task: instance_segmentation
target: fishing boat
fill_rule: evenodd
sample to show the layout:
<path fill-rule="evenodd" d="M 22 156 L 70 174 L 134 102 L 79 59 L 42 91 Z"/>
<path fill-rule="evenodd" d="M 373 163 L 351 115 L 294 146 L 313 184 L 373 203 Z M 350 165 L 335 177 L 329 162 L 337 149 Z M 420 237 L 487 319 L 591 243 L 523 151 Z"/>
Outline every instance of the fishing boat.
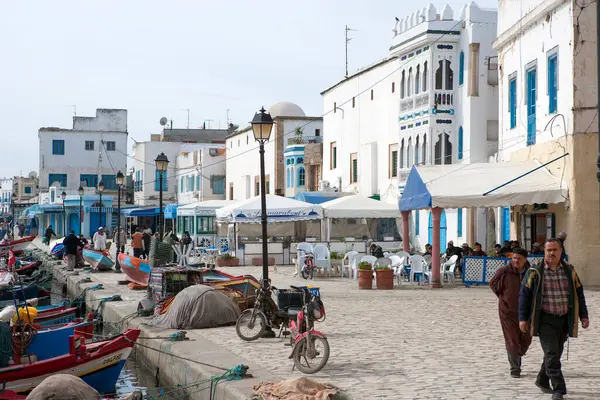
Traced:
<path fill-rule="evenodd" d="M 87 262 L 95 269 L 102 271 L 112 270 L 114 263 L 108 256 L 108 253 L 89 249 L 83 249 L 82 254 L 85 261 Z"/>
<path fill-rule="evenodd" d="M 13 271 L 20 275 L 31 276 L 34 271 L 37 270 L 42 263 L 41 261 L 35 261 L 37 262 L 32 262 L 25 264 L 22 265 L 17 268 Z"/>
<path fill-rule="evenodd" d="M 28 236 L 2 244 L 0 244 L 0 256 L 8 254 L 9 250 L 12 249 L 14 253 L 20 252 L 25 250 L 37 236 Z"/>
<path fill-rule="evenodd" d="M 208 282 L 204 284 L 216 287 L 221 287 L 239 291 L 245 296 L 252 296 L 256 294 L 256 292 L 261 286 L 260 282 L 253 277 L 248 275 L 248 276 L 239 277 L 228 280 Z"/>
<path fill-rule="evenodd" d="M 39 300 L 39 305 L 46 305 L 50 304 L 50 292 L 41 288 L 35 283 L 31 283 L 26 285 L 16 285 L 8 287 L 0 287 L 0 307 L 3 307 L 14 304 L 15 298 L 17 302 L 23 302 L 29 299 L 38 298 Z"/>
<path fill-rule="evenodd" d="M 237 276 L 234 276 L 226 273 L 219 270 L 213 269 L 206 269 L 202 271 L 202 273 L 204 282 L 219 281 L 228 281 L 232 279 L 239 278 L 241 277 Z"/>
<path fill-rule="evenodd" d="M 145 286 L 147 286 L 149 281 L 151 270 L 150 266 L 148 261 L 122 253 L 120 253 L 118 257 L 119 262 L 121 269 L 127 276 L 128 280 L 135 283 Z"/>
<path fill-rule="evenodd" d="M 93 338 L 94 324 L 94 316 L 89 314 L 87 320 L 80 318 L 66 324 L 55 325 L 44 327 L 34 324 L 36 331 L 23 356 L 19 356 L 13 355 L 13 358 L 17 359 L 21 358 L 27 360 L 31 357 L 35 360 L 40 361 L 54 358 L 69 353 L 69 337 L 74 336 L 77 338 L 82 337 L 89 339 Z"/>
<path fill-rule="evenodd" d="M 67 323 L 71 322 L 76 319 L 77 313 L 77 307 L 60 306 L 56 308 L 39 311 L 37 315 L 33 321 L 43 327 Z"/>
<path fill-rule="evenodd" d="M 56 258 L 62 258 L 64 254 L 65 250 L 65 247 L 63 243 L 58 243 L 52 247 L 51 254 L 53 256 Z"/>
<path fill-rule="evenodd" d="M 77 347 L 73 336 L 69 338 L 69 353 L 57 357 L 28 364 L 20 364 L 0 369 L 0 381 L 4 383 L 5 389 L 13 391 L 19 394 L 24 394 L 29 392 L 41 383 L 47 377 L 56 374 L 66 374 L 78 376 L 85 382 L 102 394 L 113 392 L 120 373 L 140 333 L 137 329 L 129 329 L 123 334 L 109 340 L 86 344 L 84 339 L 80 337 L 80 343 Z"/>

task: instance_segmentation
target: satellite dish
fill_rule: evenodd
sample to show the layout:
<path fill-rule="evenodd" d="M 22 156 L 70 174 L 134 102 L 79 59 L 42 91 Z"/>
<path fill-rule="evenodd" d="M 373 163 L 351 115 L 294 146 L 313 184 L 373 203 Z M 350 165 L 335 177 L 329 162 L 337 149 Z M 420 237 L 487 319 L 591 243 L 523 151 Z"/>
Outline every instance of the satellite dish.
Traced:
<path fill-rule="evenodd" d="M 37 173 L 35 171 L 31 171 L 28 175 L 29 178 L 32 179 L 36 179 L 37 177 Z"/>
<path fill-rule="evenodd" d="M 164 126 L 168 123 L 168 119 L 166 117 L 162 117 L 160 120 L 160 125 L 163 126 Z"/>

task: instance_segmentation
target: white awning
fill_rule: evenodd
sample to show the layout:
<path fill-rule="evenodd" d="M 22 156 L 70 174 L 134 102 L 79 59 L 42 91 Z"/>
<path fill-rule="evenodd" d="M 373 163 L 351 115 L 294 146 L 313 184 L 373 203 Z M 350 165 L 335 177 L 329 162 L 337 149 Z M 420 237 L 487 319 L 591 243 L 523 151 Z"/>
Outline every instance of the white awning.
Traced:
<path fill-rule="evenodd" d="M 234 203 L 234 201 L 228 200 L 207 200 L 205 201 L 193 203 L 178 207 L 177 212 L 177 216 L 214 216 L 216 215 L 215 211 L 218 209 Z"/>
<path fill-rule="evenodd" d="M 407 180 L 400 202 L 400 210 L 414 210 L 434 207 L 447 208 L 490 207 L 499 207 L 540 203 L 552 204 L 564 202 L 568 195 L 568 189 L 561 185 L 561 180 L 553 175 L 545 168 L 533 161 L 519 162 L 487 163 L 459 164 L 413 167 Z M 508 184 L 514 178 L 519 178 Z"/>
<path fill-rule="evenodd" d="M 269 222 L 284 222 L 306 220 L 317 220 L 322 218 L 322 206 L 308 203 L 289 198 L 268 194 L 266 196 L 267 217 Z M 261 202 L 260 195 L 252 198 L 237 202 L 216 210 L 216 214 L 218 222 L 260 223 L 261 215 Z"/>
<path fill-rule="evenodd" d="M 384 202 L 358 195 L 351 195 L 342 197 L 322 203 L 324 217 L 331 218 L 395 218 L 401 216 L 397 205 Z"/>

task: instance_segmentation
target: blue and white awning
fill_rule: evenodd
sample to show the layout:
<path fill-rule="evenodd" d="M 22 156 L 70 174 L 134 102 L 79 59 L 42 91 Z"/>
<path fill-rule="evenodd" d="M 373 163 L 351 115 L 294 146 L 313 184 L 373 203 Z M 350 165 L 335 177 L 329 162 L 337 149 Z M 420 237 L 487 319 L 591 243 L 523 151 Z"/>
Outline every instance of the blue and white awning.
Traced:
<path fill-rule="evenodd" d="M 406 182 L 399 204 L 400 210 L 405 211 L 436 207 L 445 208 L 499 207 L 540 203 L 552 204 L 564 202 L 568 197 L 568 189 L 561 185 L 561 181 L 546 168 L 540 168 L 540 164 L 533 161 L 519 162 L 483 163 L 425 166 L 413 166 Z"/>

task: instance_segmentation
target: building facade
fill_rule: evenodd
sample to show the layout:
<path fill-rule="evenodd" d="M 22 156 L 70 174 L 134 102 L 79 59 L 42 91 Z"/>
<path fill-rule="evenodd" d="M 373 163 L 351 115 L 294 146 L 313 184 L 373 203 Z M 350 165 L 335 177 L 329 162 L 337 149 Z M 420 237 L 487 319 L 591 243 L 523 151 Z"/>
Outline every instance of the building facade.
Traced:
<path fill-rule="evenodd" d="M 316 191 L 321 177 L 323 130 L 323 121 L 321 117 L 308 117 L 298 105 L 288 102 L 280 102 L 267 109 L 274 121 L 273 128 L 269 142 L 265 143 L 265 172 L 266 192 L 287 197 L 294 197 L 296 193 L 303 191 Z M 258 144 L 254 139 L 252 128 L 248 127 L 244 129 L 232 132 L 227 138 L 226 147 L 227 151 L 226 168 L 226 200 L 243 200 L 260 194 L 260 161 Z"/>
<path fill-rule="evenodd" d="M 7 216 L 11 211 L 11 207 L 13 199 L 12 200 L 13 192 L 13 178 L 2 178 L 0 181 L 0 217 Z"/>
<path fill-rule="evenodd" d="M 510 227 L 510 236 L 529 249 L 533 242 L 541 242 L 563 231 L 567 232 L 566 252 L 585 284 L 600 285 L 600 270 L 595 263 L 600 255 L 599 193 L 596 175 L 596 161 L 598 153 L 598 128 L 596 50 L 596 3 L 558 0 L 531 0 L 516 8 L 506 1 L 500 1 L 497 39 L 493 42 L 498 51 L 500 68 L 499 113 L 499 139 L 502 146 L 496 158 L 501 161 L 534 160 L 541 164 L 563 157 L 545 167 L 547 172 L 558 178 L 568 189 L 568 196 L 560 204 L 535 204 L 503 210 L 505 220 Z M 504 217 L 498 212 L 498 220 Z"/>
<path fill-rule="evenodd" d="M 486 162 L 489 156 L 496 152 L 498 136 L 497 73 L 497 54 L 491 45 L 496 33 L 496 11 L 479 8 L 474 2 L 455 13 L 448 4 L 441 11 L 431 5 L 396 21 L 390 52 L 384 59 L 344 79 L 323 92 L 325 117 L 324 126 L 328 133 L 323 152 L 323 180 L 330 186 L 397 204 L 412 165 L 423 165 Z M 471 242 L 484 235 L 485 223 L 477 223 L 478 212 L 464 210 L 446 210 L 443 219 L 444 223 L 442 251 L 447 241 Z M 428 210 L 413 211 L 411 218 L 411 241 L 414 247 L 422 249 L 431 239 L 431 215 Z"/>
<path fill-rule="evenodd" d="M 41 191 L 46 191 L 52 186 L 70 190 L 77 190 L 81 185 L 85 188 L 92 188 L 97 187 L 99 182 L 103 180 L 106 193 L 116 194 L 116 182 L 115 178 L 118 171 L 126 173 L 127 163 L 127 111 L 114 109 L 97 109 L 95 117 L 73 117 L 73 129 L 53 128 L 41 128 L 38 133 L 39 143 L 40 166 L 39 187 Z"/>
<path fill-rule="evenodd" d="M 177 182 L 177 203 L 181 205 L 210 200 L 225 200 L 225 194 L 226 162 L 225 157 L 226 153 L 225 144 L 219 145 L 211 144 L 207 144 L 190 149 L 190 151 L 181 151 L 176 158 L 176 165 L 178 173 Z"/>

